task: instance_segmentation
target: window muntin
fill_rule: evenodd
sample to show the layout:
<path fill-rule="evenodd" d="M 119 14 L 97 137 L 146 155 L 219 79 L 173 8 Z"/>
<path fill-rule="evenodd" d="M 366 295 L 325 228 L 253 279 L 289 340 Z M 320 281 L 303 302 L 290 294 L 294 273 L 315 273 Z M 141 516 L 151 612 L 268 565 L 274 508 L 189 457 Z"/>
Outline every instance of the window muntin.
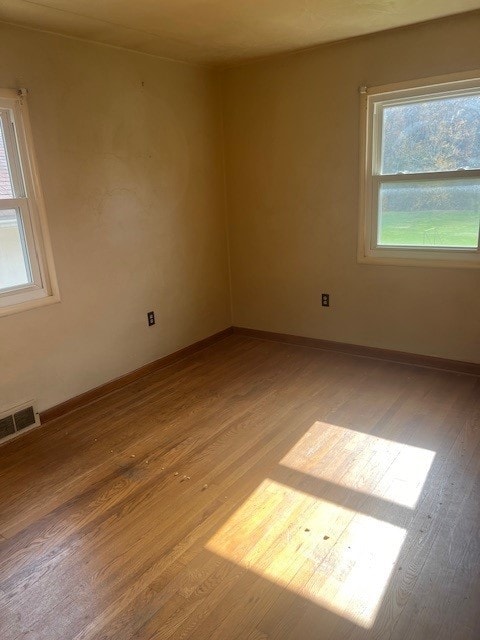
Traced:
<path fill-rule="evenodd" d="M 480 266 L 479 238 L 480 218 L 480 80 L 469 79 L 418 87 L 387 87 L 366 90 L 362 100 L 363 125 L 366 131 L 362 153 L 363 165 L 359 260 L 365 262 L 379 262 L 397 264 L 418 264 L 425 260 L 451 266 Z"/>
<path fill-rule="evenodd" d="M 33 141 L 31 135 L 24 93 L 11 90 L 0 90 L 0 316 L 58 300 L 58 294 L 42 199 L 33 150 Z"/>

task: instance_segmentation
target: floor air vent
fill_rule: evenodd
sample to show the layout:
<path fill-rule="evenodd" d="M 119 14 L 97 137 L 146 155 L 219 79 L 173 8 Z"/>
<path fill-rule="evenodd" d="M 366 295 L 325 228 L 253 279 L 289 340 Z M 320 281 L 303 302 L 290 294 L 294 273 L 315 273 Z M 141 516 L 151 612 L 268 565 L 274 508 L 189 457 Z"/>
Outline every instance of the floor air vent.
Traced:
<path fill-rule="evenodd" d="M 34 411 L 32 405 L 17 412 L 13 416 L 15 426 L 17 431 L 35 425 L 36 421 Z"/>
<path fill-rule="evenodd" d="M 36 426 L 40 424 L 39 416 L 34 410 L 33 404 L 28 403 L 28 404 L 15 407 L 5 412 L 0 413 L 0 441 L 12 437 L 23 430 Z"/>
<path fill-rule="evenodd" d="M 12 415 L 10 415 L 0 419 L 0 439 L 12 434 L 15 433 L 15 425 L 14 420 Z"/>

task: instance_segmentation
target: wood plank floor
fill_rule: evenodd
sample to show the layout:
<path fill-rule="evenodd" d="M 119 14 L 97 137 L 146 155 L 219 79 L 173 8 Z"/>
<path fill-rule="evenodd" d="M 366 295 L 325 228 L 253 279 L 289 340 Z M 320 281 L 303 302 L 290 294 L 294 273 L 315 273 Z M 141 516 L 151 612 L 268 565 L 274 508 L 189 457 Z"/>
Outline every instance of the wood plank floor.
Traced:
<path fill-rule="evenodd" d="M 180 640 L 355 640 L 359 639 L 476 640 L 480 637 L 480 378 L 233 336 L 181 362 L 154 374 L 0 448 L 0 639 L 5 640 Z"/>

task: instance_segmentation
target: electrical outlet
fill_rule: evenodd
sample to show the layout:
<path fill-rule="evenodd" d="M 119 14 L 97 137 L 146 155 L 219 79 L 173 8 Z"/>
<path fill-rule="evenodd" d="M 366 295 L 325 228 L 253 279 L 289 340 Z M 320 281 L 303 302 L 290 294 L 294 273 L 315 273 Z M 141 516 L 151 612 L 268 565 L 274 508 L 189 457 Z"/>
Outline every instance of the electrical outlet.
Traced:
<path fill-rule="evenodd" d="M 154 311 L 151 311 L 147 313 L 147 316 L 148 326 L 152 326 L 155 325 L 155 316 Z"/>
<path fill-rule="evenodd" d="M 329 294 L 327 293 L 322 293 L 321 298 L 321 302 L 323 307 L 329 307 Z"/>

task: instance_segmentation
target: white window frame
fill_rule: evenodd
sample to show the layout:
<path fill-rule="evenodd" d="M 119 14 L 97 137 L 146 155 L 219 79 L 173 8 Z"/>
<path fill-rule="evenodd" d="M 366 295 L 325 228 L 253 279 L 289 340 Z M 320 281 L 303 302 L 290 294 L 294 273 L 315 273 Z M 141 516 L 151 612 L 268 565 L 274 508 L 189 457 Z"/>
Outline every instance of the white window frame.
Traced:
<path fill-rule="evenodd" d="M 25 240 L 25 246 L 29 261 L 31 280 L 28 284 L 0 290 L 0 316 L 6 315 L 60 301 L 60 297 L 56 277 L 43 197 L 35 155 L 26 97 L 26 90 L 0 89 L 0 116 L 3 127 L 8 162 L 15 193 L 15 197 L 10 199 L 0 198 L 0 209 L 15 209 L 19 211 Z"/>
<path fill-rule="evenodd" d="M 364 87 L 360 88 L 361 100 L 360 145 L 360 212 L 357 262 L 374 264 L 435 267 L 480 268 L 480 248 L 410 247 L 386 246 L 377 244 L 378 222 L 378 195 L 381 184 L 407 181 L 424 180 L 428 181 L 476 178 L 480 178 L 480 170 L 472 169 L 454 171 L 384 175 L 380 175 L 383 111 L 385 105 L 405 104 L 409 102 L 418 102 L 422 97 L 431 98 L 450 95 L 455 96 L 467 95 L 480 90 L 480 71 L 476 71 L 369 88 Z"/>

